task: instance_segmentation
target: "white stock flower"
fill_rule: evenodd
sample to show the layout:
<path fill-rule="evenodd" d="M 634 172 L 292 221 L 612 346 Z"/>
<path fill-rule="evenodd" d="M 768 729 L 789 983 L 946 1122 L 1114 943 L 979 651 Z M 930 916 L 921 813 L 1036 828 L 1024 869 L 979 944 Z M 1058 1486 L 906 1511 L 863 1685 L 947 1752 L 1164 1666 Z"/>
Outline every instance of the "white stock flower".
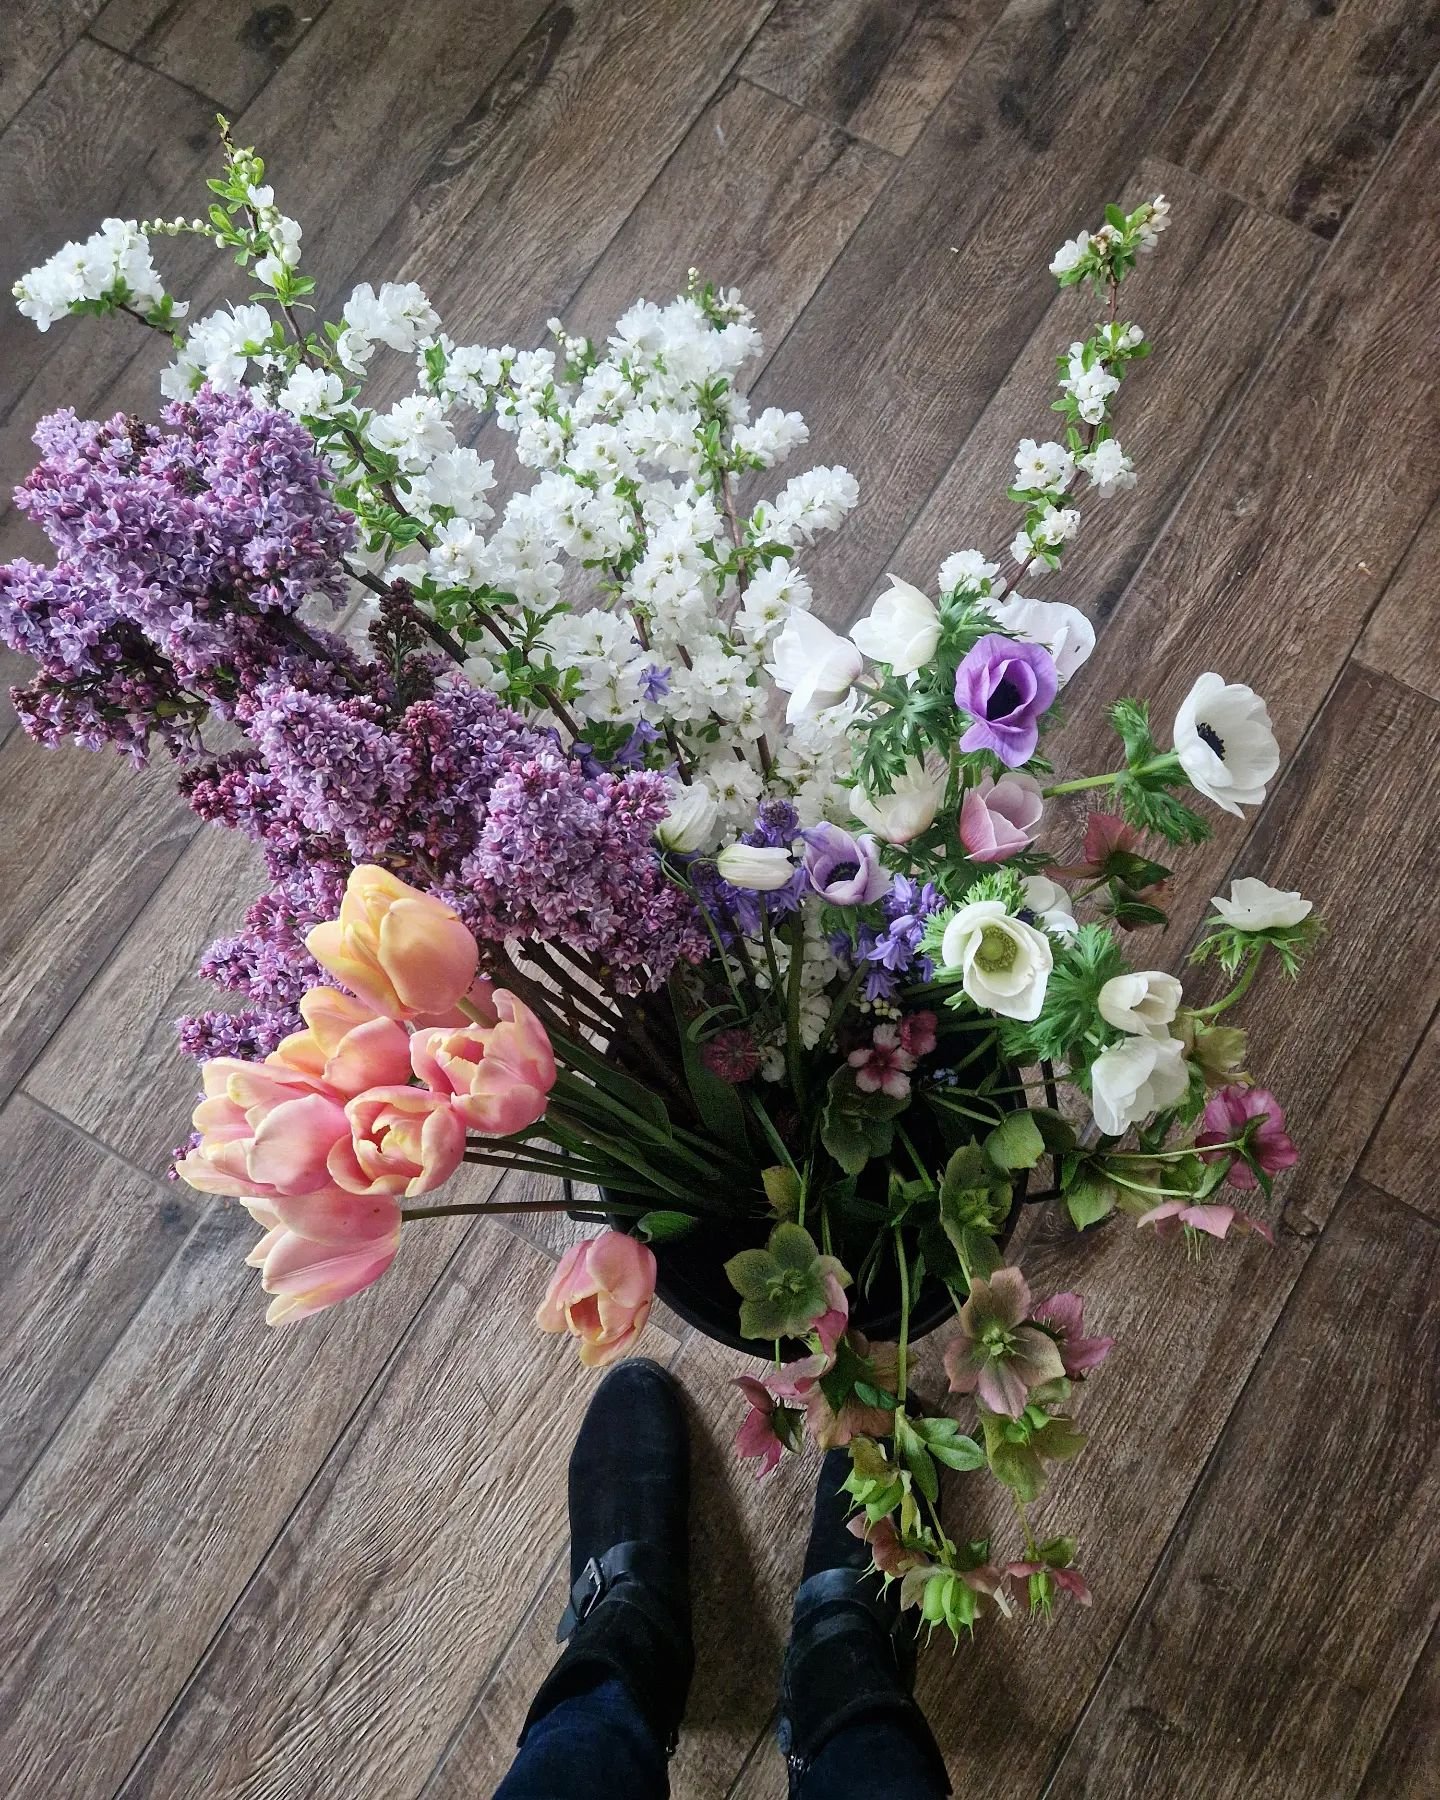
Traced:
<path fill-rule="evenodd" d="M 938 763 L 928 765 L 917 758 L 911 758 L 895 778 L 891 793 L 872 796 L 859 786 L 850 791 L 848 799 L 853 815 L 885 842 L 897 845 L 907 843 L 930 827 L 938 811 L 946 787 L 946 769 Z"/>
<path fill-rule="evenodd" d="M 665 818 L 657 828 L 656 836 L 663 848 L 682 854 L 694 853 L 710 847 L 719 824 L 719 807 L 714 797 L 701 782 L 683 783 L 674 780 L 670 785 L 671 803 Z"/>
<path fill-rule="evenodd" d="M 1035 915 L 1046 930 L 1053 934 L 1068 938 L 1076 934 L 1078 927 L 1070 895 L 1065 888 L 1048 877 L 1036 874 L 1023 877 L 1022 882 L 1025 909 Z"/>
<path fill-rule="evenodd" d="M 1050 941 L 1043 932 L 1008 913 L 1002 901 L 973 902 L 959 908 L 946 927 L 942 942 L 941 967 L 961 972 L 964 991 L 976 1005 L 1002 1016 L 1029 1022 L 1039 1016 L 1053 963 Z"/>
<path fill-rule="evenodd" d="M 785 716 L 787 723 L 793 723 L 844 699 L 861 671 L 864 662 L 859 650 L 808 611 L 794 607 L 772 646 L 773 661 L 765 666 L 778 687 L 789 695 Z"/>
<path fill-rule="evenodd" d="M 1117 439 L 1110 438 L 1097 445 L 1095 449 L 1079 458 L 1079 466 L 1090 479 L 1097 494 L 1104 498 L 1136 486 L 1136 479 L 1132 459 L 1123 451 Z"/>
<path fill-rule="evenodd" d="M 1180 1041 L 1169 1037 L 1133 1036 L 1103 1051 L 1091 1066 L 1091 1100 L 1096 1123 L 1104 1136 L 1121 1137 L 1130 1127 L 1177 1103 L 1188 1091 L 1188 1071 Z"/>
<path fill-rule="evenodd" d="M 1173 744 L 1186 777 L 1197 791 L 1232 815 L 1241 816 L 1243 806 L 1263 803 L 1267 784 L 1278 770 L 1280 758 L 1265 702 L 1245 684 L 1226 684 L 1219 674 L 1207 671 L 1197 679 L 1174 719 Z"/>
<path fill-rule="evenodd" d="M 990 584 L 992 597 L 1004 592 L 1006 583 L 998 578 L 999 565 L 987 560 L 979 550 L 967 549 L 953 553 L 944 560 L 938 572 L 939 589 L 942 594 L 965 588 L 977 587 L 987 580 Z"/>
<path fill-rule="evenodd" d="M 277 396 L 278 404 L 296 417 L 321 419 L 331 416 L 343 400 L 343 384 L 336 374 L 301 364 L 296 368 Z"/>
<path fill-rule="evenodd" d="M 795 868 L 788 851 L 784 847 L 757 846 L 735 843 L 723 847 L 716 859 L 716 866 L 721 877 L 735 887 L 758 892 L 773 892 L 784 886 L 794 876 Z"/>
<path fill-rule="evenodd" d="M 1168 1037 L 1168 1027 L 1176 1017 L 1182 997 L 1182 985 L 1173 975 L 1158 971 L 1125 973 L 1110 979 L 1101 988 L 1097 999 L 1098 1009 L 1107 1023 L 1128 1034 L 1161 1037 Z"/>
<path fill-rule="evenodd" d="M 849 634 L 853 643 L 873 661 L 889 664 L 896 676 L 910 675 L 926 665 L 934 655 L 940 636 L 940 617 L 934 603 L 920 589 L 890 574 L 891 589 L 877 598 L 866 618 L 858 621 Z"/>
<path fill-rule="evenodd" d="M 1257 878 L 1245 877 L 1232 881 L 1229 899 L 1212 895 L 1212 904 L 1227 925 L 1237 930 L 1256 931 L 1292 927 L 1301 923 L 1313 910 L 1313 902 L 1304 899 L 1298 891 L 1277 890 Z"/>
<path fill-rule="evenodd" d="M 1066 487 L 1075 470 L 1075 459 L 1068 450 L 1057 442 L 1049 441 L 1037 444 L 1034 440 L 1026 439 L 1020 442 L 1015 458 L 1016 477 L 1015 486 L 1027 490 L 1046 490 Z"/>
<path fill-rule="evenodd" d="M 1082 611 L 1065 603 L 1026 598 L 1018 594 L 1003 602 L 987 601 L 987 608 L 1004 628 L 1023 640 L 1041 645 L 1048 650 L 1055 664 L 1058 679 L 1062 684 L 1068 681 L 1088 659 L 1096 643 L 1094 627 Z"/>

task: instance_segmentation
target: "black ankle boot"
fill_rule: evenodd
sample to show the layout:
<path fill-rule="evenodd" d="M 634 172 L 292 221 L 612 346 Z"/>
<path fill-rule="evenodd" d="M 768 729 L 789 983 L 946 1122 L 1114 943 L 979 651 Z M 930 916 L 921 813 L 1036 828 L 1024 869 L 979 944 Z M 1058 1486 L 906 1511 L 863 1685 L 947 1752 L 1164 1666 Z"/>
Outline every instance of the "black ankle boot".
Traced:
<path fill-rule="evenodd" d="M 531 1705 L 521 1737 L 561 1700 L 614 1677 L 622 1682 L 669 1753 L 674 1749 L 693 1667 L 688 1584 L 689 1449 L 687 1428 L 677 1383 L 656 1363 L 636 1358 L 617 1365 L 602 1380 L 583 1421 L 569 1464 L 571 1598 L 557 1630 L 557 1641 L 569 1643 Z"/>
<path fill-rule="evenodd" d="M 917 1652 L 916 1630 L 899 1606 L 898 1583 L 886 1587 L 869 1571 L 869 1548 L 846 1529 L 848 1496 L 841 1491 L 850 1466 L 845 1450 L 828 1452 L 822 1465 L 803 1577 L 793 1607 L 791 1635 L 783 1666 L 779 1744 L 789 1769 L 792 1796 L 814 1759 L 839 1730 L 861 1719 L 892 1717 L 932 1765 L 940 1790 L 950 1793 L 942 1755 L 912 1694 Z"/>

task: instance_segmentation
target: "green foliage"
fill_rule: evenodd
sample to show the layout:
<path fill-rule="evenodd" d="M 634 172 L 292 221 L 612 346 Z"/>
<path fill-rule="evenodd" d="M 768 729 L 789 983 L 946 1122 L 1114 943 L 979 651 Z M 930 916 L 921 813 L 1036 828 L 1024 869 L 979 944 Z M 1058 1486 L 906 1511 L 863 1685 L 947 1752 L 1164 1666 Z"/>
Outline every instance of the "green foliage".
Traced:
<path fill-rule="evenodd" d="M 1205 841 L 1212 834 L 1208 822 L 1169 791 L 1131 774 L 1121 778 L 1117 784 L 1116 793 L 1125 818 L 1139 829 L 1154 832 L 1175 845 L 1194 845 Z"/>
<path fill-rule="evenodd" d="M 1011 1420 L 979 1407 L 987 1459 L 994 1477 L 1026 1503 L 1037 1499 L 1045 1486 L 1045 1462 L 1069 1460 L 1084 1446 L 1085 1438 L 1067 1417 L 1052 1417 L 1031 1404 L 1017 1420 Z"/>
<path fill-rule="evenodd" d="M 826 1150 L 847 1173 L 857 1174 L 871 1158 L 888 1154 L 894 1139 L 894 1118 L 909 1105 L 909 1100 L 880 1093 L 866 1094 L 858 1088 L 855 1071 L 844 1063 L 831 1076 L 821 1120 L 821 1140 Z"/>
<path fill-rule="evenodd" d="M 1087 1165 L 1064 1190 L 1065 1203 L 1072 1221 L 1078 1230 L 1084 1230 L 1109 1215 L 1115 1208 L 1117 1201 L 1117 1190 L 1114 1184 L 1096 1173 Z"/>
<path fill-rule="evenodd" d="M 761 1177 L 767 1199 L 773 1212 L 781 1219 L 795 1219 L 798 1214 L 803 1184 L 797 1172 L 791 1165 L 779 1164 L 761 1170 Z"/>
<path fill-rule="evenodd" d="M 688 1234 L 699 1221 L 692 1215 L 668 1210 L 655 1210 L 642 1215 L 636 1222 L 636 1233 L 647 1243 L 672 1241 Z"/>
<path fill-rule="evenodd" d="M 1113 934 L 1106 926 L 1091 922 L 1082 926 L 1067 942 L 1055 946 L 1055 962 L 1046 989 L 1041 1012 L 1033 1022 L 1003 1020 L 1001 1027 L 1002 1050 L 1007 1060 L 1017 1065 L 1048 1061 L 1087 1065 L 1116 1034 L 1098 1013 L 1098 994 L 1107 981 L 1127 970 L 1127 964 Z"/>

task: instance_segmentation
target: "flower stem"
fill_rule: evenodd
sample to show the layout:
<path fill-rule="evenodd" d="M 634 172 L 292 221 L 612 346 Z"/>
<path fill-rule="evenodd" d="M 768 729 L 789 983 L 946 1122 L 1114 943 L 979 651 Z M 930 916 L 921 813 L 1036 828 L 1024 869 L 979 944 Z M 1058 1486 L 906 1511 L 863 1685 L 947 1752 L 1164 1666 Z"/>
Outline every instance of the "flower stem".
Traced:
<path fill-rule="evenodd" d="M 790 955 L 786 1000 L 786 1056 L 791 1085 L 798 1106 L 804 1107 L 804 1076 L 800 1024 L 805 937 L 803 923 L 797 913 L 789 933 Z"/>
<path fill-rule="evenodd" d="M 1196 1018 L 1213 1019 L 1241 999 L 1252 984 L 1258 972 L 1264 956 L 1264 944 L 1256 946 L 1245 969 L 1229 993 L 1213 1005 L 1197 1010 Z"/>
<path fill-rule="evenodd" d="M 910 1315 L 910 1296 L 909 1269 L 901 1229 L 898 1225 L 893 1231 L 900 1283 L 900 1321 L 897 1350 L 897 1411 L 903 1408 L 907 1391 L 908 1369 L 908 1342 Z"/>

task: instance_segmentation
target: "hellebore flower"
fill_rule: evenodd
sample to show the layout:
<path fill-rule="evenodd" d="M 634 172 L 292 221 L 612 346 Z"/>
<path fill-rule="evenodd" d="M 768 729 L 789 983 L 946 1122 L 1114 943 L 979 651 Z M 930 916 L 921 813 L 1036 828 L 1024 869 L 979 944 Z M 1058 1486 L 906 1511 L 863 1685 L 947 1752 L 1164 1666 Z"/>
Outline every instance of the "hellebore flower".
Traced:
<path fill-rule="evenodd" d="M 749 1404 L 749 1411 L 735 1434 L 735 1450 L 742 1459 L 757 1460 L 756 1479 L 763 1480 L 777 1467 L 787 1448 L 792 1448 L 799 1418 L 798 1409 L 784 1407 L 761 1381 L 753 1377 L 744 1376 L 734 1379 Z M 779 1435 L 782 1429 L 787 1432 L 786 1438 Z"/>
<path fill-rule="evenodd" d="M 1176 1237 L 1186 1228 L 1205 1233 L 1218 1239 L 1224 1239 L 1232 1227 L 1240 1232 L 1254 1232 L 1273 1245 L 1273 1232 L 1268 1225 L 1228 1205 L 1170 1200 L 1142 1215 L 1136 1221 L 1137 1227 L 1153 1225 L 1159 1238 L 1166 1239 Z"/>
<path fill-rule="evenodd" d="M 1213 1094 L 1206 1103 L 1195 1145 L 1206 1161 L 1214 1162 L 1223 1153 L 1209 1147 L 1237 1140 L 1253 1119 L 1262 1121 L 1249 1138 L 1249 1154 L 1265 1174 L 1274 1175 L 1296 1164 L 1299 1152 L 1286 1130 L 1286 1112 L 1272 1093 L 1264 1088 L 1230 1085 Z M 1229 1185 L 1245 1190 L 1260 1186 L 1256 1172 L 1237 1154 L 1232 1162 L 1227 1178 Z"/>
<path fill-rule="evenodd" d="M 1053 1296 L 1033 1310 L 1032 1321 L 1046 1328 L 1056 1341 L 1066 1377 L 1073 1379 L 1081 1377 L 1104 1361 L 1113 1346 L 1113 1337 L 1083 1337 L 1083 1299 L 1077 1292 L 1067 1291 Z"/>
<path fill-rule="evenodd" d="M 954 695 L 956 707 L 974 720 L 959 740 L 959 747 L 965 751 L 990 750 L 1008 767 L 1019 767 L 1035 753 L 1040 719 L 1054 702 L 1058 688 L 1057 670 L 1049 651 L 1038 645 L 992 633 L 980 639 L 965 656 L 957 669 Z"/>
<path fill-rule="evenodd" d="M 944 1363 L 952 1391 L 976 1394 L 979 1401 L 993 1413 L 1017 1419 L 1023 1411 L 1029 1391 L 1065 1374 L 1062 1356 L 1054 1340 L 1027 1319 L 1032 1302 L 1028 1286 L 1017 1267 L 1001 1268 L 990 1281 L 976 1280 L 960 1312 L 960 1330 L 945 1349 Z"/>

